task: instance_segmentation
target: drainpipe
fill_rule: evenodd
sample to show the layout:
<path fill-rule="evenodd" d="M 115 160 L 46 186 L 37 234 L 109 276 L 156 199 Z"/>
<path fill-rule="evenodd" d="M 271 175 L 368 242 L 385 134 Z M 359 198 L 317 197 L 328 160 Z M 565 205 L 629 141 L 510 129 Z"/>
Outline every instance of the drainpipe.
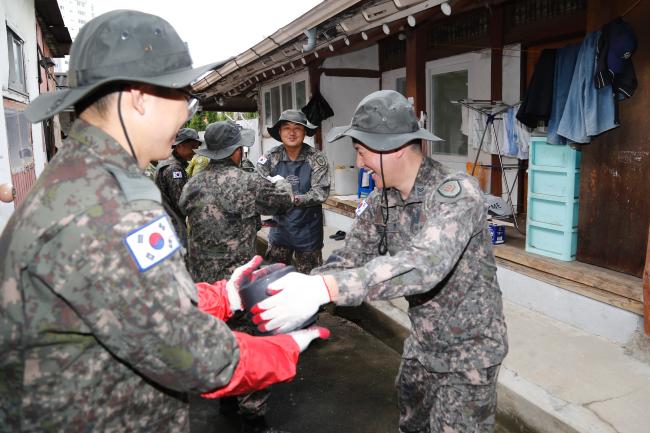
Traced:
<path fill-rule="evenodd" d="M 304 30 L 303 32 L 307 37 L 307 44 L 303 45 L 302 48 L 303 53 L 307 53 L 312 51 L 315 48 L 316 44 L 316 29 L 315 27 L 308 30 Z"/>

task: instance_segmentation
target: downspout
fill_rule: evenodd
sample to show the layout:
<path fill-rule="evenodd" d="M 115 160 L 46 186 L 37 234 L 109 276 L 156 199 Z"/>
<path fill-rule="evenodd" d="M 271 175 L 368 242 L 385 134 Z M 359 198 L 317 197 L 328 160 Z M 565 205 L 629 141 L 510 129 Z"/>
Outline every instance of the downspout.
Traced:
<path fill-rule="evenodd" d="M 312 51 L 315 48 L 316 44 L 316 27 L 315 27 L 308 30 L 304 30 L 303 32 L 307 37 L 307 43 L 301 47 L 304 54 Z"/>

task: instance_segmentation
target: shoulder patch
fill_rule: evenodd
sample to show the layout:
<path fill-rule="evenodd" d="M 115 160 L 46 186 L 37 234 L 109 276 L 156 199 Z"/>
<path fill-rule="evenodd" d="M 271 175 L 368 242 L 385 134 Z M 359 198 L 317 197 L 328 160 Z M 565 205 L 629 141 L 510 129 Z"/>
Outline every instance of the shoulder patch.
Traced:
<path fill-rule="evenodd" d="M 258 158 L 257 163 L 263 165 L 267 162 L 267 158 L 263 155 L 262 155 Z"/>
<path fill-rule="evenodd" d="M 368 206 L 368 204 L 366 200 L 362 200 L 357 207 L 355 211 L 356 216 L 360 216 L 366 210 Z"/>
<path fill-rule="evenodd" d="M 442 196 L 446 198 L 454 198 L 458 196 L 461 192 L 462 188 L 458 180 L 448 180 L 441 185 L 437 188 L 437 192 Z"/>
<path fill-rule="evenodd" d="M 173 171 L 173 177 L 174 179 L 183 178 L 183 175 L 181 171 Z"/>
<path fill-rule="evenodd" d="M 180 248 L 180 244 L 172 227 L 167 216 L 164 215 L 131 232 L 123 239 L 140 272 L 143 272 L 155 266 L 170 256 Z"/>

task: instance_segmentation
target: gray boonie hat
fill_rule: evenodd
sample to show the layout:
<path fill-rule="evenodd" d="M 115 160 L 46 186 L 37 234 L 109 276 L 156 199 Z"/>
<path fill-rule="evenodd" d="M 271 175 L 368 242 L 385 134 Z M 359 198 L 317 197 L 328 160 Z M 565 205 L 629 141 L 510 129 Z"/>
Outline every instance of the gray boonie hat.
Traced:
<path fill-rule="evenodd" d="M 250 147 L 255 142 L 255 132 L 251 129 L 242 129 L 235 123 L 231 121 L 218 121 L 207 126 L 204 136 L 206 149 L 199 149 L 194 152 L 197 154 L 215 160 L 225 159 L 229 157 L 240 147 Z"/>
<path fill-rule="evenodd" d="M 214 63 L 193 69 L 192 62 L 187 45 L 168 22 L 157 16 L 130 10 L 114 10 L 101 15 L 93 19 L 81 28 L 72 46 L 68 73 L 69 89 L 42 94 L 31 103 L 25 111 L 26 117 L 33 122 L 38 122 L 54 115 L 78 102 L 104 85 L 114 82 L 140 83 L 169 88 L 185 88 L 206 72 L 222 65 L 225 61 Z"/>
<path fill-rule="evenodd" d="M 199 136 L 196 130 L 189 128 L 183 128 L 178 131 L 176 136 L 175 141 L 172 146 L 172 148 L 186 141 L 192 140 L 201 143 L 202 141 Z"/>
<path fill-rule="evenodd" d="M 443 140 L 423 128 L 420 128 L 413 107 L 403 95 L 393 90 L 380 90 L 372 93 L 361 100 L 356 109 L 350 125 L 332 128 L 327 135 L 327 141 L 332 142 L 346 136 L 353 138 L 375 151 L 388 151 L 398 149 L 413 139 L 423 139 L 435 141 Z"/>
<path fill-rule="evenodd" d="M 316 133 L 318 126 L 311 124 L 303 112 L 299 110 L 285 110 L 281 115 L 277 122 L 272 127 L 268 127 L 267 130 L 274 139 L 278 141 L 282 141 L 279 133 L 279 129 L 282 123 L 287 121 L 305 126 L 305 135 L 311 137 Z"/>

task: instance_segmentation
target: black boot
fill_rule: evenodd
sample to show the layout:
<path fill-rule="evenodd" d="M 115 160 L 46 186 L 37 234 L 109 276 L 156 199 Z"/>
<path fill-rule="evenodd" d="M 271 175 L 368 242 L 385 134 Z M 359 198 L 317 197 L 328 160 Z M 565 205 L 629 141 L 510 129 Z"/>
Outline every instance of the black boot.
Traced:
<path fill-rule="evenodd" d="M 241 421 L 241 433 L 288 433 L 288 432 L 275 429 L 269 427 L 266 421 L 264 416 L 258 416 L 252 417 L 246 416 L 242 416 Z"/>

